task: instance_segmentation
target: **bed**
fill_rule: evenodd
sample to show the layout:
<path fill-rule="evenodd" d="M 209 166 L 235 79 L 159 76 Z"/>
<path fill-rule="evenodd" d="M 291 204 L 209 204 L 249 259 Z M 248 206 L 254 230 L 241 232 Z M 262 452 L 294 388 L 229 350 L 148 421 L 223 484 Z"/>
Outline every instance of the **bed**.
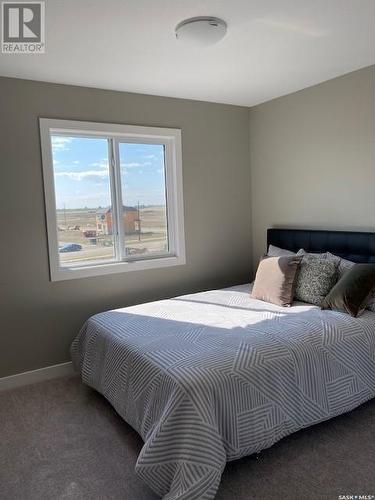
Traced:
<path fill-rule="evenodd" d="M 203 292 L 101 313 L 89 318 L 72 344 L 71 352 L 74 365 L 81 373 L 83 382 L 103 394 L 125 421 L 139 433 L 144 442 L 136 466 L 136 472 L 158 494 L 168 500 L 211 499 L 215 497 L 226 462 L 261 451 L 293 432 L 351 410 L 375 396 L 375 313 L 367 311 L 358 318 L 301 303 L 287 309 L 250 298 L 250 284 Z M 268 233 L 268 243 L 292 250 L 303 247 L 308 251 L 330 251 L 357 262 L 375 262 L 375 234 L 271 229 Z"/>

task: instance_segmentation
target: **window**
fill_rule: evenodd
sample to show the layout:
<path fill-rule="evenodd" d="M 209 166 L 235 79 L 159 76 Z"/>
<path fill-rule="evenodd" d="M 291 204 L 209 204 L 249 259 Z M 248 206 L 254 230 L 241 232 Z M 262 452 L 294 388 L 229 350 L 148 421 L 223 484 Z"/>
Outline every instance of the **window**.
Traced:
<path fill-rule="evenodd" d="M 185 263 L 181 161 L 181 130 L 57 120 L 40 119 L 40 124 L 51 276 L 52 281 L 81 277 L 183 264 Z"/>

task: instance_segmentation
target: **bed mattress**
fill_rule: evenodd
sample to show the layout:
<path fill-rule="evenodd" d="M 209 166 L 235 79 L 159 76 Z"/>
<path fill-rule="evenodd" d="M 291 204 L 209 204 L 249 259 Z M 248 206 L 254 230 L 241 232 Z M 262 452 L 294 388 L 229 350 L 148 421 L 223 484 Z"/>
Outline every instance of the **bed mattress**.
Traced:
<path fill-rule="evenodd" d="M 286 435 L 348 411 L 375 396 L 375 313 L 368 311 L 358 318 L 300 303 L 288 309 L 251 299 L 250 284 L 178 297 L 97 314 L 87 321 L 74 341 L 71 350 L 74 366 L 81 372 L 83 381 L 104 395 L 117 411 L 143 438 L 144 444 L 137 461 L 136 471 L 156 493 L 168 500 L 213 499 L 226 463 L 269 447 Z"/>

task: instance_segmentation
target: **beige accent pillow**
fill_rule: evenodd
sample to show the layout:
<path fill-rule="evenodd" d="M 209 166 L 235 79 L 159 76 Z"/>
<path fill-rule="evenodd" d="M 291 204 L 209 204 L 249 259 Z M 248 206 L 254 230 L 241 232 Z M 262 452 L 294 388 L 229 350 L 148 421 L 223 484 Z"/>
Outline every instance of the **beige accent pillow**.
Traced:
<path fill-rule="evenodd" d="M 266 257 L 261 260 L 258 267 L 252 292 L 252 298 L 260 300 L 281 306 L 290 306 L 293 300 L 294 288 L 296 275 L 302 256 L 283 256 L 281 257 Z"/>

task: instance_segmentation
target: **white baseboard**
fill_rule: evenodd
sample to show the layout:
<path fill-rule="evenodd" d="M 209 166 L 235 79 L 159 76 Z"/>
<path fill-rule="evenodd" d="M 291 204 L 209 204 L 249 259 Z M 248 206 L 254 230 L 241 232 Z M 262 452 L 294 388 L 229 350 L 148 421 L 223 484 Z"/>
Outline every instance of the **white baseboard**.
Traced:
<path fill-rule="evenodd" d="M 71 362 L 66 362 L 34 370 L 0 378 L 0 391 L 10 389 L 56 378 L 73 374 L 75 373 L 73 366 Z"/>

